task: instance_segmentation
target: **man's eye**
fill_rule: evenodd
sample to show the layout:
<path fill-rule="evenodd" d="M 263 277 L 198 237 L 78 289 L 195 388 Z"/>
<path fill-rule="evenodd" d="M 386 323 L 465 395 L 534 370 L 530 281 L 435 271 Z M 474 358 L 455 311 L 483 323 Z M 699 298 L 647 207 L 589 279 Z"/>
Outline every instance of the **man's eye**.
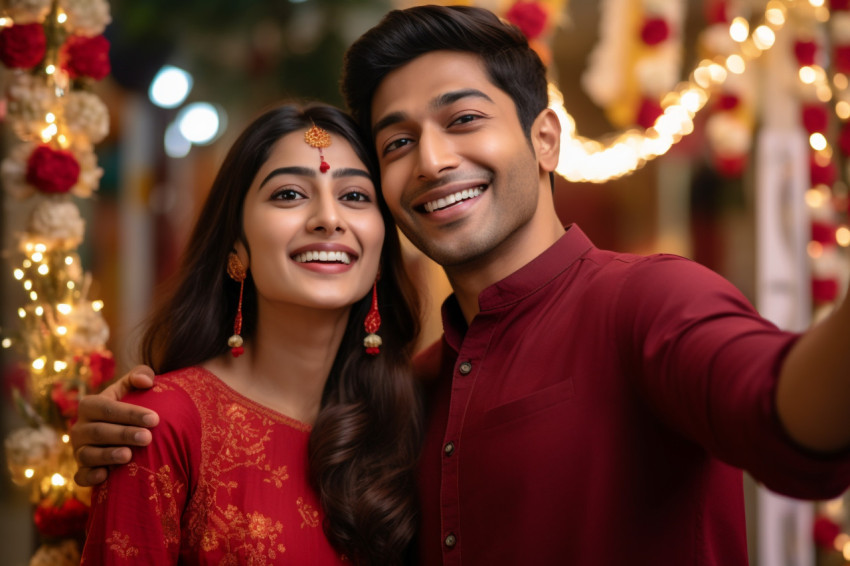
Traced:
<path fill-rule="evenodd" d="M 452 124 L 465 124 L 482 118 L 478 115 L 474 114 L 466 114 L 459 117 L 452 122 Z"/>
<path fill-rule="evenodd" d="M 401 138 L 391 142 L 384 147 L 384 154 L 391 152 L 411 143 L 412 143 L 412 140 L 408 138 Z"/>

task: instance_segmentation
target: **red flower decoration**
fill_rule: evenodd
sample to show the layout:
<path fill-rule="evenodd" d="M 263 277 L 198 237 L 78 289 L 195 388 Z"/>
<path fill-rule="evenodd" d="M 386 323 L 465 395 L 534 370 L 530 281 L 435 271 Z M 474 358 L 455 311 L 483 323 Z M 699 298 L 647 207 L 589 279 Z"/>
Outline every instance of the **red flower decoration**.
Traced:
<path fill-rule="evenodd" d="M 59 409 L 62 416 L 68 419 L 72 422 L 76 420 L 79 402 L 79 391 L 76 389 L 67 389 L 64 383 L 60 381 L 54 381 L 51 393 L 51 399 Z"/>
<path fill-rule="evenodd" d="M 705 20 L 708 25 L 722 23 L 728 23 L 729 21 L 727 14 L 726 0 L 710 0 L 704 4 L 706 4 L 705 9 Z"/>
<path fill-rule="evenodd" d="M 802 109 L 802 118 L 803 126 L 809 134 L 817 132 L 825 132 L 828 125 L 829 115 L 825 106 L 820 104 L 814 105 L 804 105 Z"/>
<path fill-rule="evenodd" d="M 644 43 L 651 46 L 656 45 L 666 40 L 670 34 L 670 29 L 666 20 L 662 18 L 652 18 L 645 20 L 640 33 L 641 38 Z"/>
<path fill-rule="evenodd" d="M 645 129 L 653 126 L 658 117 L 663 113 L 663 108 L 658 100 L 649 98 L 644 98 L 641 102 L 635 122 Z"/>
<path fill-rule="evenodd" d="M 12 25 L 0 31 L 0 61 L 9 68 L 32 68 L 43 60 L 46 52 L 46 37 L 42 25 L 38 23 Z"/>
<path fill-rule="evenodd" d="M 822 222 L 816 221 L 812 222 L 811 239 L 825 245 L 835 245 L 836 241 L 835 237 L 836 227 Z"/>
<path fill-rule="evenodd" d="M 88 386 L 91 392 L 97 392 L 103 384 L 109 381 L 114 377 L 115 365 L 115 360 L 111 352 L 107 351 L 91 353 L 88 357 L 88 361 L 91 375 Z"/>
<path fill-rule="evenodd" d="M 80 166 L 71 151 L 54 149 L 46 144 L 36 147 L 29 157 L 27 163 L 26 181 L 44 193 L 67 193 L 77 182 L 80 172 Z"/>
<path fill-rule="evenodd" d="M 737 107 L 740 103 L 740 98 L 736 95 L 728 93 L 721 93 L 717 98 L 715 104 L 715 108 L 720 111 L 726 111 L 731 110 Z"/>
<path fill-rule="evenodd" d="M 844 155 L 850 155 L 850 122 L 846 122 L 842 125 L 837 142 L 837 145 Z"/>
<path fill-rule="evenodd" d="M 748 158 L 746 153 L 739 155 L 715 155 L 713 161 L 715 170 L 723 177 L 731 179 L 740 177 L 743 173 L 748 163 Z"/>
<path fill-rule="evenodd" d="M 528 39 L 532 39 L 538 37 L 544 30 L 547 22 L 548 16 L 546 12 L 540 4 L 536 2 L 527 2 L 519 1 L 512 5 L 505 15 L 507 20 L 519 28 Z"/>
<path fill-rule="evenodd" d="M 843 11 L 850 10 L 850 0 L 830 0 L 829 7 L 830 11 Z"/>
<path fill-rule="evenodd" d="M 817 303 L 826 303 L 834 301 L 837 297 L 839 288 L 837 279 L 812 279 L 812 298 Z"/>
<path fill-rule="evenodd" d="M 833 185 L 837 176 L 837 168 L 834 162 L 830 161 L 824 165 L 819 164 L 812 154 L 810 161 L 810 180 L 812 185 L 823 184 L 829 186 Z"/>
<path fill-rule="evenodd" d="M 814 64 L 818 48 L 817 42 L 811 41 L 807 41 L 799 40 L 794 43 L 794 53 L 798 63 L 801 66 L 809 66 Z"/>
<path fill-rule="evenodd" d="M 844 73 L 850 73 L 850 45 L 845 44 L 841 45 L 836 45 L 834 48 L 834 63 L 837 71 Z"/>
<path fill-rule="evenodd" d="M 34 515 L 34 523 L 40 534 L 49 538 L 70 538 L 84 533 L 89 512 L 89 508 L 74 497 L 66 497 L 59 506 L 49 500 L 42 500 L 36 508 Z"/>
<path fill-rule="evenodd" d="M 62 68 L 66 70 L 72 79 L 78 78 L 82 76 L 90 77 L 96 80 L 102 79 L 110 73 L 111 69 L 109 58 L 109 42 L 102 34 L 94 37 L 70 36 L 60 50 L 60 60 Z"/>

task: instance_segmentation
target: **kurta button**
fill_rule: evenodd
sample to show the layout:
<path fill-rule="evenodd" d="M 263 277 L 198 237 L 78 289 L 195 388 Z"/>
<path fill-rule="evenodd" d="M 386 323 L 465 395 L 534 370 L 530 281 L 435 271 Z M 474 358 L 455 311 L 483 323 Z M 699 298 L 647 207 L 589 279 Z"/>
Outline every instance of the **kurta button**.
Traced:
<path fill-rule="evenodd" d="M 450 441 L 450 442 L 446 443 L 444 447 L 444 451 L 446 455 L 447 456 L 448 456 L 452 455 L 455 449 L 455 447 L 454 443 Z"/>
<path fill-rule="evenodd" d="M 452 548 L 456 545 L 457 541 L 457 537 L 452 533 L 449 533 L 445 538 L 444 542 L 447 547 Z"/>
<path fill-rule="evenodd" d="M 461 363 L 459 367 L 459 371 L 462 375 L 466 375 L 470 373 L 472 369 L 472 365 L 470 361 L 466 361 Z"/>

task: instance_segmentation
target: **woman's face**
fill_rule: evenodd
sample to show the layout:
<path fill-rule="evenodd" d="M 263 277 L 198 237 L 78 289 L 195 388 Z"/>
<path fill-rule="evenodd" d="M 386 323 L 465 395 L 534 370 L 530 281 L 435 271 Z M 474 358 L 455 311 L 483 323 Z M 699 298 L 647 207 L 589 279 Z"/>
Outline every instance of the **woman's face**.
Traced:
<path fill-rule="evenodd" d="M 278 140 L 272 147 L 270 155 L 253 180 L 244 201 L 243 224 L 248 249 L 240 242 L 236 246 L 239 256 L 251 271 L 260 303 L 285 303 L 320 309 L 346 308 L 366 295 L 374 281 L 379 267 L 385 229 L 377 202 L 376 190 L 365 166 L 345 139 L 332 133 L 331 145 L 321 150 L 330 168 L 322 174 L 319 150 L 304 142 L 304 131 L 295 131 Z"/>

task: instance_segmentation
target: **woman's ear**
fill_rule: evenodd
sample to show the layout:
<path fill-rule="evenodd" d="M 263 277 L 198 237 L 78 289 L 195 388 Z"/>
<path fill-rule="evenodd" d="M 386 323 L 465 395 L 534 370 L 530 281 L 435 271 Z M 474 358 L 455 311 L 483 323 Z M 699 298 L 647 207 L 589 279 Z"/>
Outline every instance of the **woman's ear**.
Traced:
<path fill-rule="evenodd" d="M 540 168 L 546 172 L 553 172 L 558 165 L 560 152 L 561 126 L 560 122 L 555 112 L 549 108 L 545 108 L 537 117 L 532 126 L 532 141 L 536 154 Z"/>

